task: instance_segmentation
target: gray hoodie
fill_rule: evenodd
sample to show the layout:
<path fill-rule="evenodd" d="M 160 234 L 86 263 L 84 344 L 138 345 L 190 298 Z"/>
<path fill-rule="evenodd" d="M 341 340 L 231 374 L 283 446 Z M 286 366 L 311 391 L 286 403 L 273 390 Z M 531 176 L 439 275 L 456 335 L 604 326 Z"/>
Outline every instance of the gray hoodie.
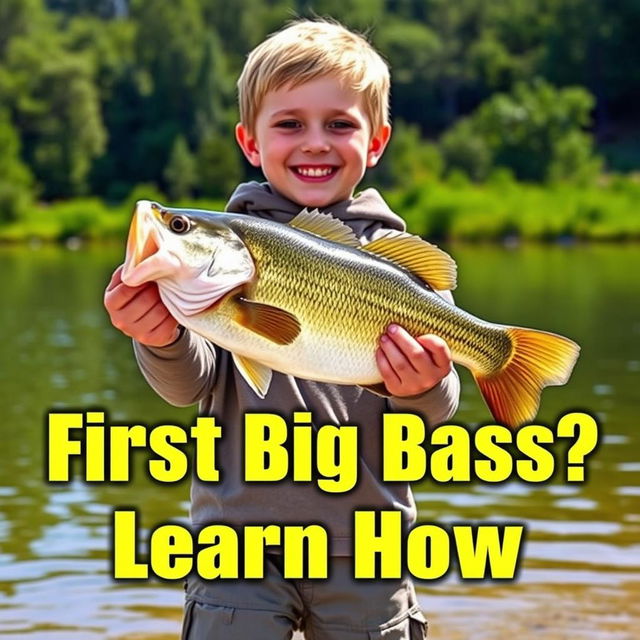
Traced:
<path fill-rule="evenodd" d="M 160 348 L 148 347 L 134 342 L 135 354 L 142 373 L 155 391 L 169 403 L 179 406 L 199 403 L 199 415 L 214 415 L 222 430 L 222 438 L 217 442 L 216 455 L 221 472 L 221 481 L 206 483 L 194 477 L 191 492 L 191 516 L 195 531 L 212 523 L 223 523 L 239 528 L 249 524 L 292 524 L 319 523 L 328 531 L 331 555 L 350 555 L 352 551 L 352 519 L 355 509 L 401 510 L 406 523 L 414 522 L 416 514 L 415 505 L 408 483 L 385 483 L 381 482 L 382 440 L 382 413 L 391 412 L 417 413 L 432 427 L 450 419 L 457 407 L 460 383 L 454 370 L 435 387 L 422 395 L 409 398 L 382 397 L 356 386 L 337 385 L 304 380 L 275 372 L 266 397 L 261 400 L 250 388 L 234 365 L 230 353 L 192 332 L 186 330 L 174 344 Z M 278 414 L 292 425 L 294 411 L 311 411 L 315 428 L 326 424 L 355 425 L 359 428 L 359 464 L 357 485 L 347 493 L 325 493 L 314 483 L 295 483 L 287 479 L 276 483 L 247 483 L 243 481 L 244 445 L 244 415 L 253 412 Z M 375 189 L 367 189 L 352 199 L 331 205 L 326 210 L 352 228 L 363 244 L 390 230 L 405 231 L 404 221 L 392 212 Z M 268 183 L 252 182 L 238 186 L 225 209 L 287 223 L 300 211 L 300 207 L 274 191 Z"/>

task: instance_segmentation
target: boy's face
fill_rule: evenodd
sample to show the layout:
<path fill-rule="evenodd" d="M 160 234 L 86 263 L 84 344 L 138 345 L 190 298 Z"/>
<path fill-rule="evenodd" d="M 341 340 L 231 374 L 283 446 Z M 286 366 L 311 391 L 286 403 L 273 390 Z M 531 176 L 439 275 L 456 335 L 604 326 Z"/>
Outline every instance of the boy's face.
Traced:
<path fill-rule="evenodd" d="M 344 87 L 334 78 L 323 77 L 295 87 L 286 86 L 266 94 L 257 116 L 254 131 L 250 133 L 242 123 L 236 126 L 236 138 L 246 157 L 253 166 L 260 167 L 271 185 L 281 194 L 300 205 L 308 207 L 322 207 L 350 198 L 364 174 L 366 168 L 375 166 L 389 140 L 390 128 L 387 124 L 378 131 L 373 133 L 362 103 L 362 95 Z"/>

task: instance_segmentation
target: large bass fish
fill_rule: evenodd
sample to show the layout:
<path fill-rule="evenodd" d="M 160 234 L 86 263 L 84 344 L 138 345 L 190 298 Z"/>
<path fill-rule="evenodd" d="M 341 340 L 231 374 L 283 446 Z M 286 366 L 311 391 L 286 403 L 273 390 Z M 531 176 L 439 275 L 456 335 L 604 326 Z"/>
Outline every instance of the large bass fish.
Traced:
<path fill-rule="evenodd" d="M 274 370 L 317 381 L 381 388 L 381 377 L 374 358 L 380 337 L 391 323 L 403 325 L 411 335 L 435 334 L 447 341 L 454 361 L 470 369 L 496 421 L 516 427 L 534 419 L 543 387 L 567 382 L 578 355 L 579 346 L 561 335 L 485 322 L 444 300 L 434 290 L 454 289 L 456 282 L 456 264 L 448 254 L 415 236 L 391 234 L 362 246 L 349 227 L 330 215 L 304 210 L 287 225 L 239 214 L 168 208 L 149 201 L 139 201 L 135 211 L 128 238 L 122 281 L 131 287 L 156 280 L 162 300 L 177 321 L 231 352 L 240 372 L 259 397 L 265 397 Z"/>

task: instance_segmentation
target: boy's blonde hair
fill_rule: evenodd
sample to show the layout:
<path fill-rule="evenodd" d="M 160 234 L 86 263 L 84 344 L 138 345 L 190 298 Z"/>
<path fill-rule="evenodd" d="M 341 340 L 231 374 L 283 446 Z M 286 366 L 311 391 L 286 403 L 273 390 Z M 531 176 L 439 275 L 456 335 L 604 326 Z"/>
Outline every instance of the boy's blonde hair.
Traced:
<path fill-rule="evenodd" d="M 335 22 L 300 20 L 273 34 L 251 51 L 238 81 L 240 116 L 241 122 L 249 131 L 254 132 L 257 115 L 266 94 L 289 84 L 294 87 L 326 75 L 334 75 L 349 88 L 363 94 L 365 110 L 370 121 L 373 133 L 388 122 L 390 77 L 386 63 L 365 38 Z"/>

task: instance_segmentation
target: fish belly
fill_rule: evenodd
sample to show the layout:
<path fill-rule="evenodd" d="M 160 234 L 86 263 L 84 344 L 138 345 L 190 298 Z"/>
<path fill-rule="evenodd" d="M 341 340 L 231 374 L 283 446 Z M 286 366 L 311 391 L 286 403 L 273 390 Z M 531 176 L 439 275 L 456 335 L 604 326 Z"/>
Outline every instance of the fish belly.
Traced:
<path fill-rule="evenodd" d="M 257 361 L 275 370 L 297 377 L 338 384 L 375 384 L 381 380 L 375 359 L 376 342 L 371 340 L 368 346 L 361 341 L 355 341 L 348 335 L 322 334 L 303 324 L 300 333 L 293 343 L 286 345 L 279 345 L 248 329 L 221 314 L 210 313 L 197 318 L 185 319 L 186 326 L 207 338 L 224 349 Z"/>

